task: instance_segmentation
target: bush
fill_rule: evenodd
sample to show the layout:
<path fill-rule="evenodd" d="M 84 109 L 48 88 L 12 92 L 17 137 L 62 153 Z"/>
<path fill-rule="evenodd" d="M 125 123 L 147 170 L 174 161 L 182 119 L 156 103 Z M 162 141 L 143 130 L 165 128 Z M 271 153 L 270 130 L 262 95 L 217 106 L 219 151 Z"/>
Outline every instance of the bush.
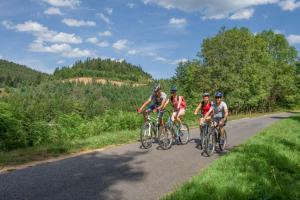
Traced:
<path fill-rule="evenodd" d="M 24 147 L 26 146 L 26 135 L 22 130 L 22 124 L 20 120 L 16 118 L 16 114 L 14 112 L 13 108 L 8 104 L 1 102 L 0 103 L 0 149 L 3 150 L 9 150 Z"/>

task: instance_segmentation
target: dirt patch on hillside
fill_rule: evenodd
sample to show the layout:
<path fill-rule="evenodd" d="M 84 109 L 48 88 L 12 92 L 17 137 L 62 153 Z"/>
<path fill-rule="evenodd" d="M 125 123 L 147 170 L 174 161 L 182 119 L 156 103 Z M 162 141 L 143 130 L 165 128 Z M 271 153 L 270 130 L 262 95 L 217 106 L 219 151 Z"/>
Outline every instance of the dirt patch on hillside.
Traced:
<path fill-rule="evenodd" d="M 93 83 L 104 84 L 108 84 L 108 83 L 119 86 L 126 85 L 131 85 L 135 87 L 145 86 L 147 84 L 135 83 L 132 84 L 130 83 L 120 81 L 116 81 L 104 79 L 99 78 L 85 77 L 79 77 L 77 78 L 72 78 L 64 80 L 63 82 L 81 83 L 88 84 Z"/>

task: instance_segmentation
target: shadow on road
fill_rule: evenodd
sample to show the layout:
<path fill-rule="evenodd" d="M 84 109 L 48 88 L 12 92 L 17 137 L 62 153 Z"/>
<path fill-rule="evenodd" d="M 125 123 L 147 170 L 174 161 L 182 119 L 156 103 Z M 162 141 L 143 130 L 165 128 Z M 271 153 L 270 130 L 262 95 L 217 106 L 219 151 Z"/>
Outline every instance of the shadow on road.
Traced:
<path fill-rule="evenodd" d="M 143 170 L 140 166 L 142 161 L 134 162 L 135 158 L 148 152 L 145 152 L 128 152 L 120 155 L 95 153 L 51 163 L 46 165 L 42 165 L 26 169 L 17 171 L 13 173 L 0 175 L 0 186 L 1 200 L 26 199 L 35 199 L 40 200 L 45 199 L 49 199 L 53 200 L 58 199 L 62 199 L 66 200 L 70 199 L 74 200 L 79 199 L 122 199 L 122 192 L 112 187 L 117 183 L 122 181 L 129 182 L 133 182 L 142 180 L 145 174 Z"/>

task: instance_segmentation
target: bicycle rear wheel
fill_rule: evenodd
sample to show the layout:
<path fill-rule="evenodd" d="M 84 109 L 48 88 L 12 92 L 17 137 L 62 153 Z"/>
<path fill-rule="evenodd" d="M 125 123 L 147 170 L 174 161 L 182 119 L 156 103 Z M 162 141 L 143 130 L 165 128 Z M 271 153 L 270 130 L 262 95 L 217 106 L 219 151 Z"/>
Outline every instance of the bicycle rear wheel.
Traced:
<path fill-rule="evenodd" d="M 219 147 L 220 151 L 224 151 L 226 147 L 227 143 L 227 135 L 226 130 L 224 130 L 224 134 L 223 138 L 222 138 L 220 134 L 219 137 Z M 221 139 L 222 139 L 223 139 L 223 144 L 220 143 Z"/>
<path fill-rule="evenodd" d="M 170 149 L 172 145 L 173 141 L 173 138 L 172 131 L 169 127 L 165 126 L 160 129 L 159 138 L 159 146 L 164 150 Z"/>
<path fill-rule="evenodd" d="M 140 135 L 140 139 L 142 146 L 146 149 L 151 148 L 152 146 L 153 139 L 152 138 L 153 133 L 152 132 L 152 128 L 150 123 L 145 123 L 141 128 Z"/>
<path fill-rule="evenodd" d="M 182 145 L 183 143 L 183 145 L 188 143 L 189 142 L 190 134 L 188 125 L 183 123 L 180 128 L 178 138 L 179 136 L 179 140 Z"/>
<path fill-rule="evenodd" d="M 212 132 L 209 132 L 206 137 L 205 140 L 204 150 L 207 155 L 207 156 L 211 156 L 214 153 L 215 149 L 215 130 L 212 130 Z"/>

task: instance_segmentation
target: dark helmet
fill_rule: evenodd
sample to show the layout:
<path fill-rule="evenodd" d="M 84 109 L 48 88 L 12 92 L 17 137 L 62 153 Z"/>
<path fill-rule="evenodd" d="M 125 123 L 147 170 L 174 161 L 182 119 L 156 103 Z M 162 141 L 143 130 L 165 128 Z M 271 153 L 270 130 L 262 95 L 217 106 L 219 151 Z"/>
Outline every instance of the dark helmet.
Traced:
<path fill-rule="evenodd" d="M 223 96 L 224 95 L 220 92 L 216 92 L 215 95 L 215 97 L 219 97 L 222 98 Z"/>
<path fill-rule="evenodd" d="M 177 88 L 174 84 L 174 86 L 172 86 L 170 91 L 173 92 L 177 92 Z"/>
<path fill-rule="evenodd" d="M 161 88 L 160 84 L 158 84 L 153 87 L 153 92 L 156 92 L 160 90 Z"/>
<path fill-rule="evenodd" d="M 204 92 L 202 95 L 202 97 L 209 97 L 211 95 L 207 92 Z"/>

